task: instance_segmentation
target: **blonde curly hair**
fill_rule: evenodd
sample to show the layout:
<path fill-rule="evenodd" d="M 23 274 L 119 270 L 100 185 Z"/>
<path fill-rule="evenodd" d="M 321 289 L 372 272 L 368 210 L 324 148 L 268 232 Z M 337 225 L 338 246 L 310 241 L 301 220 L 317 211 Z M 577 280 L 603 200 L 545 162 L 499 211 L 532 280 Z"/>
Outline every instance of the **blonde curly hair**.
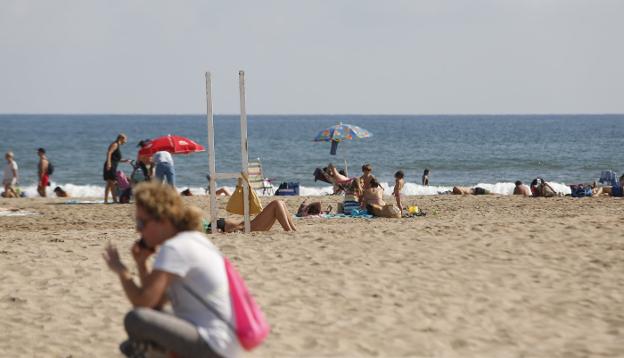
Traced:
<path fill-rule="evenodd" d="M 202 214 L 201 210 L 193 206 L 185 205 L 181 197 L 175 189 L 168 185 L 158 182 L 143 182 L 136 186 L 133 192 L 136 201 L 136 205 L 142 209 L 152 218 L 156 220 L 169 220 L 178 231 L 192 231 L 197 230 L 201 231 L 202 225 Z"/>

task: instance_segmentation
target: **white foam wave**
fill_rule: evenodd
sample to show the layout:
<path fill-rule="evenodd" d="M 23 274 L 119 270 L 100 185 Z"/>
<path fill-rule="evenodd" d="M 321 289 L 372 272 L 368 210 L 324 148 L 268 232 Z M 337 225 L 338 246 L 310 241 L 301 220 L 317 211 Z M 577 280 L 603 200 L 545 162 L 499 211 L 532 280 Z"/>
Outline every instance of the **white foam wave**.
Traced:
<path fill-rule="evenodd" d="M 104 191 L 104 186 L 92 185 L 61 184 L 53 182 L 47 189 L 47 196 L 54 197 L 53 188 L 60 186 L 72 197 L 103 197 Z M 423 195 L 436 195 L 450 192 L 453 186 L 424 186 L 419 184 L 407 182 L 404 187 L 402 193 L 404 195 L 416 196 Z M 472 187 L 481 187 L 495 194 L 506 195 L 512 195 L 515 184 L 510 182 L 502 182 L 494 184 L 484 183 L 478 183 Z M 300 196 L 323 196 L 331 194 L 333 190 L 331 186 L 316 187 L 310 186 L 300 186 Z M 566 184 L 560 183 L 548 182 L 557 192 L 564 194 L 570 194 L 571 190 Z M 34 197 L 38 196 L 36 185 L 21 186 L 22 192 L 25 192 L 27 197 Z M 196 196 L 206 195 L 204 187 L 190 187 L 191 192 Z M 386 195 L 391 195 L 395 185 L 391 186 L 386 182 L 381 183 Z M 225 186 L 230 192 L 234 191 L 235 187 Z M 186 187 L 178 187 L 178 192 L 188 188 Z M 259 190 L 258 195 L 264 196 Z M 275 192 L 278 186 L 273 186 Z"/>

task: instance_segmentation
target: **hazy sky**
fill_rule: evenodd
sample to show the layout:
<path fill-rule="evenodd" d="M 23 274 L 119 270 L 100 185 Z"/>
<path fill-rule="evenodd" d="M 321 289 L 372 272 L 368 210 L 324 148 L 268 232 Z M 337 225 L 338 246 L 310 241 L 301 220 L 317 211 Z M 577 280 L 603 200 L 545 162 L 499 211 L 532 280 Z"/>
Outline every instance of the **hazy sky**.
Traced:
<path fill-rule="evenodd" d="M 620 0 L 391 0 L 379 1 L 357 0 L 265 0 L 261 1 L 159 0 L 0 0 L 0 113 L 205 113 L 204 71 L 212 71 L 215 113 L 238 113 L 238 69 L 246 70 L 248 111 L 252 114 L 344 113 L 369 114 L 550 113 L 624 113 L 624 1 Z"/>

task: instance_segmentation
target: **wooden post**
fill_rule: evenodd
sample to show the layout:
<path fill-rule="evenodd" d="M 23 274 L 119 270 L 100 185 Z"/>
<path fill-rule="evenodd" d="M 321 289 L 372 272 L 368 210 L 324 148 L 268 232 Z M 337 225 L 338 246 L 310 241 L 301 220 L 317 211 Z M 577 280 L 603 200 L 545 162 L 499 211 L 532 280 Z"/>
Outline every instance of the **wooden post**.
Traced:
<path fill-rule="evenodd" d="M 243 175 L 248 179 L 248 149 L 247 126 L 246 101 L 245 100 L 245 77 L 244 71 L 240 70 L 239 75 L 240 109 L 241 112 L 240 117 L 241 139 L 241 162 Z M 249 187 L 247 180 L 243 180 L 242 187 L 243 185 L 244 207 L 244 227 L 245 233 L 250 233 L 249 197 L 249 190 L 254 190 Z"/>
<path fill-rule="evenodd" d="M 210 177 L 209 183 L 210 195 L 210 203 L 211 223 L 212 233 L 217 233 L 218 206 L 216 196 L 216 178 L 217 180 L 215 161 L 214 132 L 213 109 L 212 99 L 211 76 L 210 72 L 205 72 L 206 84 L 207 114 L 208 138 L 209 173 Z"/>

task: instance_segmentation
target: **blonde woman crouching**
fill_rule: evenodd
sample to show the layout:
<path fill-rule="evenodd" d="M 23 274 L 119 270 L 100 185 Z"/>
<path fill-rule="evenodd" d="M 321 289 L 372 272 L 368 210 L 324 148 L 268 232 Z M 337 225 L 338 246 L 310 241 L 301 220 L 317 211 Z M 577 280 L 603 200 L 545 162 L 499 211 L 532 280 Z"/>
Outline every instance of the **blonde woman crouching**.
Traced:
<path fill-rule="evenodd" d="M 236 336 L 228 326 L 234 324 L 227 279 L 223 259 L 219 251 L 201 232 L 201 213 L 199 209 L 185 205 L 177 192 L 171 186 L 153 182 L 138 184 L 134 192 L 136 203 L 136 229 L 142 238 L 132 246 L 131 252 L 137 267 L 140 284 L 136 284 L 126 265 L 121 261 L 116 247 L 109 244 L 103 255 L 108 267 L 119 276 L 124 291 L 134 308 L 126 315 L 124 323 L 129 339 L 119 347 L 126 356 L 140 356 L 145 347 L 153 345 L 182 357 L 236 357 L 241 350 Z M 228 323 L 219 318 L 201 303 L 194 295 L 198 295 L 213 306 Z M 172 304 L 173 315 L 159 311 L 167 300 Z M 152 254 L 156 255 L 153 267 L 149 268 L 146 262 Z"/>

